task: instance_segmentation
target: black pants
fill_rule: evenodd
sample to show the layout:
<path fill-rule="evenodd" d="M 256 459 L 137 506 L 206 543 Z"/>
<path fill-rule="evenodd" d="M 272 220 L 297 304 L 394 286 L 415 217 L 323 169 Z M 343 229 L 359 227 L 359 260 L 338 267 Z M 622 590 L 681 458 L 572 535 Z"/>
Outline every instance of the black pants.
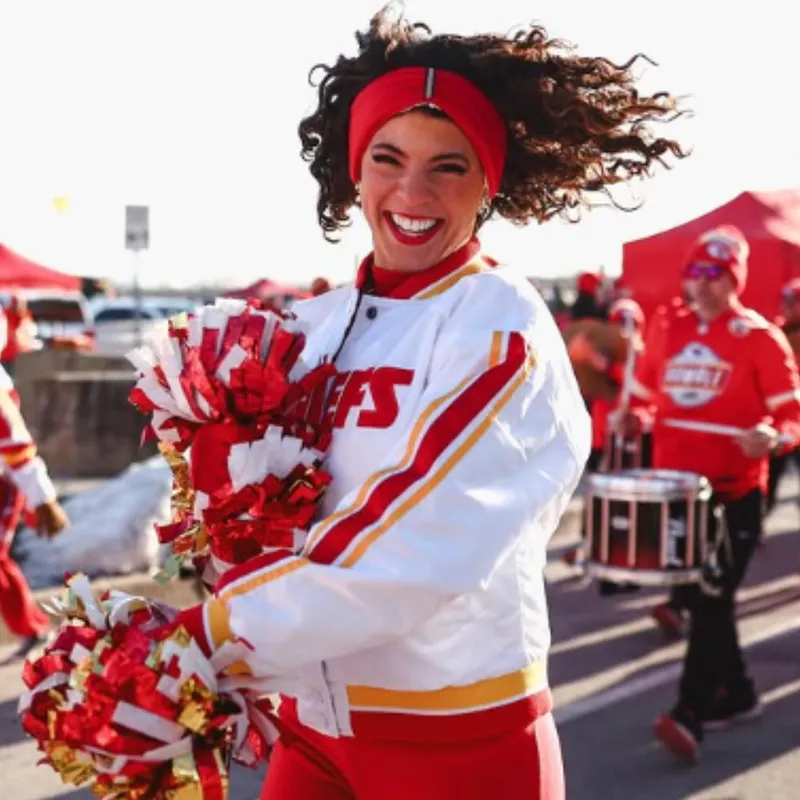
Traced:
<path fill-rule="evenodd" d="M 702 717 L 719 690 L 724 689 L 736 694 L 750 682 L 739 643 L 735 613 L 735 594 L 744 577 L 761 532 L 763 496 L 761 490 L 754 490 L 742 498 L 722 503 L 727 532 L 719 548 L 716 570 L 710 571 L 703 584 L 683 587 L 673 594 L 673 599 L 688 610 L 690 615 L 689 639 L 680 686 L 680 705 Z"/>
<path fill-rule="evenodd" d="M 602 448 L 593 448 L 590 452 L 585 468 L 588 475 L 589 474 L 597 472 L 604 457 L 604 452 Z"/>
<path fill-rule="evenodd" d="M 769 476 L 768 489 L 765 507 L 765 512 L 768 513 L 772 510 L 776 502 L 777 496 L 777 489 L 781 478 L 790 462 L 794 461 L 796 467 L 800 470 L 800 447 L 787 453 L 771 456 L 769 463 Z"/>

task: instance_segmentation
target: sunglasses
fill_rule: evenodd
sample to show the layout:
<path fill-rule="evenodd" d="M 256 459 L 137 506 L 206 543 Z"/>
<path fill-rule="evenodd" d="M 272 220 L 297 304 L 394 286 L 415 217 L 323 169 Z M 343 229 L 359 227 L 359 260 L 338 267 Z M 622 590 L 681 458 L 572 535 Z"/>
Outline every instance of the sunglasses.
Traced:
<path fill-rule="evenodd" d="M 701 279 L 714 280 L 718 279 L 728 271 L 720 265 L 712 264 L 691 264 L 684 270 L 683 277 L 687 279 Z"/>

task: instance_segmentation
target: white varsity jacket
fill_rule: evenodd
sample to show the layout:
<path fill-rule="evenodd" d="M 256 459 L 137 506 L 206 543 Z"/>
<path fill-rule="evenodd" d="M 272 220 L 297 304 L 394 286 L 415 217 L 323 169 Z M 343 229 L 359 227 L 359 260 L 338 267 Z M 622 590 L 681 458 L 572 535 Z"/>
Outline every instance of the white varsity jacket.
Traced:
<path fill-rule="evenodd" d="M 375 297 L 360 293 L 358 283 L 297 305 L 295 311 L 310 330 L 305 359 L 335 355 L 339 373 L 320 412 L 330 414 L 335 431 L 327 467 L 334 477 L 321 516 L 298 555 L 268 554 L 229 572 L 204 610 L 205 634 L 216 647 L 234 634 L 250 642 L 254 651 L 236 671 L 269 690 L 295 698 L 299 721 L 329 735 L 413 736 L 422 729 L 437 737 L 463 734 L 467 720 L 480 719 L 482 731 L 549 710 L 546 662 L 550 639 L 543 575 L 547 544 L 577 484 L 590 448 L 590 423 L 559 332 L 544 302 L 524 277 L 481 256 L 476 240 L 441 264 L 403 284 L 403 296 Z"/>

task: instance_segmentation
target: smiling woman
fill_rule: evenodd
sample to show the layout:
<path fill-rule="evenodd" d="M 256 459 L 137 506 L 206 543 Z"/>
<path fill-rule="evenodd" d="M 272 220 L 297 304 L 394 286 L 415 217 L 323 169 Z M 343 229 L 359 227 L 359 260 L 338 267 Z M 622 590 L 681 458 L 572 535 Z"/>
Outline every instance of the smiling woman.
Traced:
<path fill-rule="evenodd" d="M 359 166 L 361 175 L 360 192 L 362 210 L 373 233 L 375 264 L 383 268 L 407 272 L 420 270 L 438 262 L 469 240 L 474 230 L 476 211 L 486 190 L 483 170 L 472 145 L 461 130 L 446 119 L 422 109 L 395 117 L 383 125 L 367 149 Z"/>
<path fill-rule="evenodd" d="M 327 420 L 334 431 L 325 466 L 332 477 L 319 519 L 294 553 L 252 561 L 223 578 L 214 600 L 199 610 L 212 652 L 230 639 L 245 639 L 252 653 L 243 662 L 250 686 L 283 693 L 280 731 L 262 797 L 313 800 L 524 800 L 563 800 L 564 778 L 547 677 L 549 634 L 543 576 L 547 544 L 578 482 L 590 448 L 590 424 L 560 334 L 543 301 L 522 275 L 483 254 L 476 233 L 493 213 L 519 224 L 573 211 L 618 181 L 644 174 L 670 154 L 683 156 L 678 143 L 652 135 L 647 123 L 676 114 L 670 95 L 643 96 L 635 88 L 630 66 L 576 55 L 535 27 L 511 37 L 437 35 L 384 9 L 358 37 L 358 53 L 322 69 L 317 110 L 300 124 L 303 153 L 319 185 L 318 222 L 332 241 L 358 205 L 370 226 L 375 250 L 362 262 L 354 282 L 293 306 L 308 332 L 304 359 L 335 363 L 336 375 L 308 406 L 311 420 Z"/>
<path fill-rule="evenodd" d="M 492 190 L 476 206 L 475 231 L 494 213 L 517 223 L 546 220 L 559 213 L 574 219 L 572 212 L 590 204 L 598 194 L 612 201 L 607 188 L 634 177 L 643 177 L 670 155 L 681 159 L 685 154 L 677 141 L 657 136 L 651 123 L 667 121 L 679 115 L 676 98 L 663 91 L 649 96 L 638 91 L 632 69 L 641 56 L 619 66 L 605 58 L 578 55 L 563 41 L 549 38 L 543 27 L 522 28 L 514 37 L 432 35 L 424 25 L 411 23 L 384 10 L 374 18 L 368 31 L 358 35 L 359 52 L 355 57 L 340 56 L 333 66 L 319 66 L 318 107 L 299 127 L 303 155 L 320 187 L 318 214 L 321 227 L 331 239 L 349 220 L 349 211 L 358 199 L 357 175 L 351 161 L 394 115 L 419 108 L 454 122 L 473 144 L 481 143 L 480 170 L 494 169 Z M 358 122 L 365 114 L 381 124 L 365 127 Z M 411 88 L 414 70 L 420 75 L 417 89 Z"/>

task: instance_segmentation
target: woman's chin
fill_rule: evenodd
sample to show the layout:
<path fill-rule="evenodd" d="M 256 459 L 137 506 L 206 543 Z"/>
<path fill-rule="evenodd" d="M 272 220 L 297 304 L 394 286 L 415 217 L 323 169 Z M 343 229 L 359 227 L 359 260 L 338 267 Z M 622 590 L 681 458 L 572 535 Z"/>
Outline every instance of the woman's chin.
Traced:
<path fill-rule="evenodd" d="M 406 272 L 415 272 L 422 271 L 439 263 L 461 246 L 458 242 L 449 241 L 453 238 L 445 236 L 445 231 L 439 231 L 436 236 L 426 242 L 409 244 L 402 243 L 392 236 L 383 236 L 375 240 L 375 264 L 381 268 Z"/>
<path fill-rule="evenodd" d="M 442 248 L 433 241 L 419 245 L 405 245 L 395 242 L 387 243 L 388 246 L 376 247 L 375 263 L 378 267 L 395 271 L 408 272 L 415 272 L 424 270 L 442 260 L 443 256 L 440 255 Z"/>

